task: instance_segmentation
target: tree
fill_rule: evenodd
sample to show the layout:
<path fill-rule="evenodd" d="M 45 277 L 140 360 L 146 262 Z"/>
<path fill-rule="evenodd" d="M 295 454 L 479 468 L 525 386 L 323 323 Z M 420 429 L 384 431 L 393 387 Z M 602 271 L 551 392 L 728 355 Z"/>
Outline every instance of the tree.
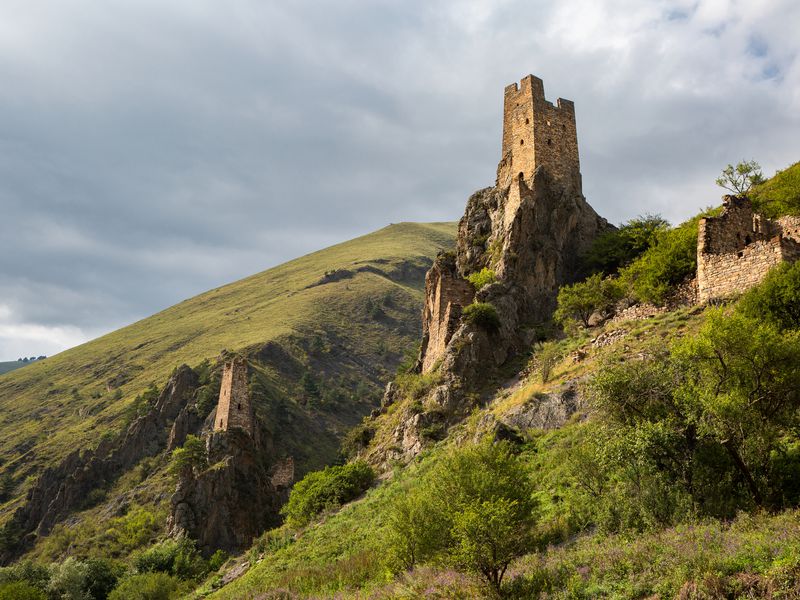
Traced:
<path fill-rule="evenodd" d="M 492 443 L 488 440 L 480 444 L 454 449 L 421 480 L 415 493 L 407 494 L 393 514 L 389 524 L 394 554 L 406 565 L 440 555 L 443 561 L 479 574 L 496 592 L 500 591 L 504 575 L 511 561 L 530 549 L 533 528 L 537 519 L 537 505 L 533 497 L 533 489 L 528 471 L 508 442 Z"/>
<path fill-rule="evenodd" d="M 618 229 L 606 232 L 595 238 L 590 249 L 584 258 L 585 265 L 591 274 L 597 272 L 607 275 L 615 273 L 618 269 L 629 264 L 647 250 L 657 243 L 659 234 L 669 229 L 669 223 L 659 215 L 647 215 L 637 217 L 621 225 Z"/>
<path fill-rule="evenodd" d="M 581 322 L 585 327 L 589 327 L 590 317 L 596 312 L 605 312 L 611 309 L 614 305 L 623 295 L 623 290 L 616 279 L 608 278 L 604 279 L 599 273 L 591 276 L 584 281 L 561 287 L 558 294 L 557 301 L 558 306 L 554 316 L 557 322 L 563 325 L 576 320 Z"/>
<path fill-rule="evenodd" d="M 747 194 L 753 186 L 763 183 L 765 181 L 759 164 L 752 159 L 751 161 L 742 161 L 735 166 L 728 164 L 723 170 L 721 176 L 715 180 L 717 185 L 739 196 Z"/>
<path fill-rule="evenodd" d="M 693 402 L 699 434 L 709 436 L 725 450 L 748 489 L 754 503 L 760 507 L 766 503 L 766 491 L 771 485 L 771 463 L 777 453 L 785 452 L 786 436 L 800 424 L 800 331 L 781 332 L 774 325 L 736 314 L 728 316 L 719 311 L 713 311 L 699 335 L 678 345 L 673 354 L 686 365 L 689 376 L 679 392 L 685 403 Z"/>
<path fill-rule="evenodd" d="M 407 489 L 393 502 L 389 518 L 389 533 L 388 538 L 392 553 L 393 562 L 403 569 L 410 570 L 417 564 L 433 557 L 442 548 L 442 542 L 448 535 L 447 527 L 448 523 L 433 509 L 423 489 Z"/>
<path fill-rule="evenodd" d="M 170 470 L 175 473 L 181 473 L 185 471 L 190 471 L 196 474 L 202 471 L 207 465 L 207 460 L 205 444 L 202 438 L 189 434 L 187 436 L 183 446 L 174 450 L 172 456 L 172 461 L 170 466 Z"/>

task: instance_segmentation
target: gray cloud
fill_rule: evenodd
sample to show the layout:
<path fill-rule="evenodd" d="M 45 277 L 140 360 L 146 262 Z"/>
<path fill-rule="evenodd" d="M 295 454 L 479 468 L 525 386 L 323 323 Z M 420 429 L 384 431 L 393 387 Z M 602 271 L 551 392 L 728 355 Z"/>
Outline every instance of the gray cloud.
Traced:
<path fill-rule="evenodd" d="M 503 87 L 530 72 L 543 77 L 548 98 L 565 97 L 576 101 L 585 193 L 597 210 L 615 222 L 652 211 L 678 222 L 719 198 L 712 180 L 725 163 L 755 157 L 768 173 L 796 161 L 800 110 L 800 65 L 796 35 L 800 6 L 791 0 L 745 3 L 722 0 L 592 0 L 553 3 L 506 0 L 495 2 L 324 1 L 283 3 L 246 0 L 107 1 L 65 0 L 41 3 L 11 0 L 0 6 L 0 357 L 48 354 L 151 313 L 194 294 L 324 246 L 400 220 L 458 219 L 469 192 L 492 183 L 499 152 Z"/>

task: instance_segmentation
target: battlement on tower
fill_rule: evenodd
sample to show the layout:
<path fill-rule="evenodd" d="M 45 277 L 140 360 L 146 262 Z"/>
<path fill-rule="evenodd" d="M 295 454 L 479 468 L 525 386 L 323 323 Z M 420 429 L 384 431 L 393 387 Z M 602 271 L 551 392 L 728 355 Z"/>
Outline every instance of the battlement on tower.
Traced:
<path fill-rule="evenodd" d="M 543 80 L 529 74 L 518 83 L 505 86 L 502 150 L 502 157 L 498 167 L 496 184 L 500 188 L 508 187 L 516 180 L 530 181 L 537 167 L 542 166 L 547 170 L 551 177 L 573 187 L 576 192 L 581 193 L 581 180 L 574 103 L 558 97 L 555 105 L 545 99 Z"/>
<path fill-rule="evenodd" d="M 224 364 L 217 410 L 214 425 L 214 431 L 226 431 L 232 428 L 241 428 L 253 437 L 254 431 L 254 415 L 248 388 L 248 365 L 245 359 L 238 357 Z"/>

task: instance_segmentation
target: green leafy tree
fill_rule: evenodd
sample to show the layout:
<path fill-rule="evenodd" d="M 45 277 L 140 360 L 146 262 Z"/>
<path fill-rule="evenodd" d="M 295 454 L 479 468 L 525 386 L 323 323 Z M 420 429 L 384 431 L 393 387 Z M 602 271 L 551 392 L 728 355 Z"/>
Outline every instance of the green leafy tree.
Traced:
<path fill-rule="evenodd" d="M 606 490 L 617 491 L 615 511 L 617 525 L 641 527 L 674 522 L 694 511 L 729 518 L 739 509 L 753 505 L 777 507 L 797 501 L 797 457 L 791 450 L 795 432 L 800 422 L 800 332 L 782 332 L 773 325 L 738 314 L 726 314 L 719 310 L 711 312 L 699 334 L 679 342 L 670 351 L 651 349 L 651 359 L 616 364 L 612 362 L 599 369 L 589 388 L 593 405 L 605 432 L 597 453 L 607 472 Z"/>
<path fill-rule="evenodd" d="M 537 520 L 537 505 L 533 497 L 533 489 L 528 471 L 508 442 L 487 442 L 453 450 L 422 479 L 415 494 L 408 494 L 389 522 L 394 552 L 407 565 L 437 556 L 446 562 L 479 574 L 496 592 L 500 591 L 505 573 L 511 561 L 531 548 L 533 528 Z"/>
<path fill-rule="evenodd" d="M 734 166 L 729 163 L 723 170 L 721 176 L 715 180 L 717 185 L 737 195 L 741 196 L 747 194 L 753 186 L 764 182 L 764 178 L 759 165 L 755 160 L 743 161 Z"/>
<path fill-rule="evenodd" d="M 403 494 L 394 501 L 389 516 L 389 531 L 388 540 L 392 551 L 393 563 L 403 569 L 410 570 L 418 563 L 430 559 L 440 551 L 442 546 L 441 541 L 449 536 L 448 523 L 431 505 L 425 491 L 418 489 L 405 490 Z"/>
<path fill-rule="evenodd" d="M 92 600 L 92 596 L 88 590 L 88 566 L 73 557 L 69 557 L 61 563 L 53 564 L 47 590 L 50 597 L 62 600 Z"/>
<path fill-rule="evenodd" d="M 672 289 L 695 274 L 697 266 L 697 247 L 698 221 L 704 215 L 699 215 L 672 229 L 660 232 L 657 237 L 657 242 L 646 251 L 636 260 L 620 272 L 621 281 L 637 300 L 659 304 L 663 303 Z"/>
<path fill-rule="evenodd" d="M 497 592 L 501 589 L 502 581 L 509 564 L 528 549 L 529 539 L 527 535 L 520 535 L 521 508 L 518 501 L 502 497 L 490 500 L 469 502 L 454 516 L 451 534 L 453 538 L 452 560 L 458 565 L 479 573 Z"/>
<path fill-rule="evenodd" d="M 578 321 L 588 328 L 590 317 L 596 312 L 604 313 L 612 309 L 614 305 L 623 296 L 623 289 L 616 279 L 604 279 L 599 273 L 591 276 L 584 281 L 561 287 L 558 294 L 555 316 L 556 321 L 563 325 Z"/>
<path fill-rule="evenodd" d="M 607 275 L 615 273 L 620 268 L 629 264 L 651 247 L 655 245 L 660 234 L 669 229 L 669 223 L 659 215 L 645 215 L 633 219 L 621 225 L 618 229 L 603 233 L 594 240 L 590 249 L 584 258 L 585 265 L 591 274 L 597 272 Z"/>
<path fill-rule="evenodd" d="M 746 484 L 754 503 L 759 506 L 764 505 L 770 482 L 771 463 L 775 452 L 784 451 L 785 436 L 800 424 L 800 332 L 792 331 L 782 333 L 773 325 L 738 315 L 725 316 L 721 311 L 713 311 L 699 335 L 678 345 L 674 353 L 686 366 L 690 376 L 678 395 L 684 403 L 694 409 L 699 434 L 711 437 L 725 450 L 736 470 Z"/>
<path fill-rule="evenodd" d="M 199 473 L 207 467 L 207 457 L 204 439 L 191 434 L 187 436 L 183 446 L 174 450 L 171 459 L 170 470 L 175 473 L 191 472 L 195 474 Z"/>

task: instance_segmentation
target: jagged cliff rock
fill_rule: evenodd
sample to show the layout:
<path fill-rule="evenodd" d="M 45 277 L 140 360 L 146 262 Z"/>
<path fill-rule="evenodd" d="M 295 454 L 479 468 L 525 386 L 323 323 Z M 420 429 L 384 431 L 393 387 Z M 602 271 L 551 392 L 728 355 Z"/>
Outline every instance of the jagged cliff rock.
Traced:
<path fill-rule="evenodd" d="M 413 411 L 405 415 L 392 430 L 393 446 L 372 456 L 376 463 L 387 464 L 392 460 L 407 460 L 420 452 L 433 432 L 440 432 L 469 413 L 487 381 L 516 354 L 529 350 L 536 337 L 533 326 L 549 319 L 555 307 L 559 287 L 580 277 L 579 258 L 589 249 L 594 237 L 612 227 L 592 209 L 580 192 L 579 180 L 553 179 L 544 167 L 538 167 L 528 181 L 520 177 L 507 188 L 486 188 L 471 195 L 459 226 L 456 253 L 440 253 L 426 278 L 426 301 L 423 311 L 423 338 L 417 368 L 421 373 L 436 373 L 435 383 L 422 400 L 425 412 Z M 497 322 L 491 325 L 468 321 L 461 313 L 472 302 L 492 304 L 497 314 Z M 534 408 L 532 420 L 565 420 L 575 409 L 567 392 L 563 399 L 539 415 Z M 475 291 L 465 278 L 485 268 L 494 272 L 497 280 Z M 387 394 L 394 402 L 395 389 L 387 389 Z"/>
<path fill-rule="evenodd" d="M 241 550 L 249 545 L 253 539 L 267 528 L 279 524 L 279 508 L 285 500 L 285 489 L 273 485 L 271 473 L 262 461 L 263 455 L 250 435 L 238 428 L 215 432 L 207 437 L 206 446 L 209 467 L 197 474 L 189 467 L 180 474 L 177 488 L 171 499 L 171 514 L 166 525 L 170 536 L 187 535 L 198 542 L 200 549 L 208 554 L 219 548 L 229 551 Z"/>
<path fill-rule="evenodd" d="M 53 526 L 75 510 L 82 508 L 90 491 L 108 483 L 139 462 L 142 458 L 154 455 L 163 450 L 167 443 L 169 425 L 191 400 L 198 385 L 198 375 L 186 365 L 181 365 L 170 378 L 154 405 L 145 415 L 134 420 L 122 436 L 102 440 L 96 449 L 83 451 L 77 450 L 66 457 L 58 466 L 46 469 L 29 491 L 24 502 L 12 517 L 13 528 L 22 537 L 28 536 L 19 547 L 6 552 L 2 558 L 7 561 L 26 546 L 31 534 L 46 535 Z"/>
<path fill-rule="evenodd" d="M 469 383 L 504 363 L 513 353 L 529 345 L 532 340 L 526 328 L 532 324 L 547 320 L 553 311 L 559 286 L 574 280 L 578 274 L 578 260 L 597 235 L 610 227 L 586 202 L 576 185 L 552 180 L 546 170 L 540 166 L 529 181 L 519 179 L 507 189 L 487 188 L 472 195 L 460 222 L 456 258 L 440 255 L 426 278 L 426 304 L 423 327 L 428 336 L 424 338 L 419 366 L 424 373 L 440 363 L 445 372 L 454 374 Z M 472 300 L 494 304 L 500 319 L 499 328 L 494 332 L 459 321 L 460 311 Z M 498 280 L 473 294 L 464 278 L 484 268 L 493 270 Z"/>

